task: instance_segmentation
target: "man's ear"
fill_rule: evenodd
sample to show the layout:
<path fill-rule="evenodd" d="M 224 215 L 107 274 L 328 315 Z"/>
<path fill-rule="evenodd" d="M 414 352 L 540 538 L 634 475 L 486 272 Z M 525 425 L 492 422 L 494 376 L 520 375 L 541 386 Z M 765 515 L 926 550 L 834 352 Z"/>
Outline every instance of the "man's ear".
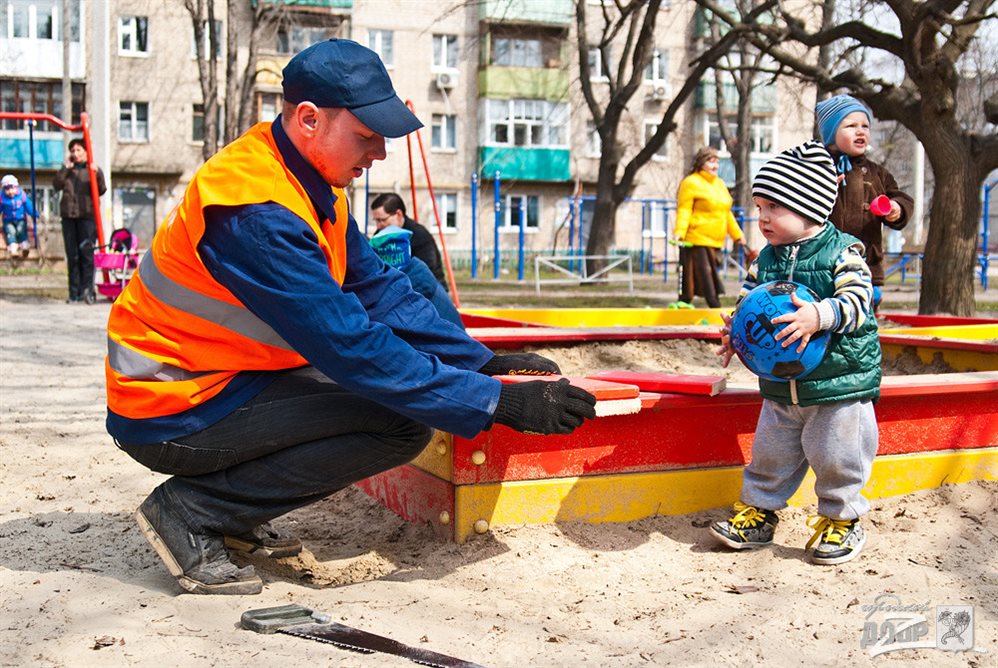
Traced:
<path fill-rule="evenodd" d="M 302 133 L 306 135 L 311 136 L 315 134 L 318 128 L 319 122 L 319 112 L 317 107 L 311 102 L 306 101 L 299 104 L 295 109 L 296 121 Z"/>

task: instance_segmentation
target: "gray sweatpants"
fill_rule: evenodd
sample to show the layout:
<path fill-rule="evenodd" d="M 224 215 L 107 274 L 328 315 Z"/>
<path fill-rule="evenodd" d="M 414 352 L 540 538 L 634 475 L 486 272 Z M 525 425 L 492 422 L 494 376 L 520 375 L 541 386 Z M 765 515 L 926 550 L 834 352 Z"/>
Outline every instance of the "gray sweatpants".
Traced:
<path fill-rule="evenodd" d="M 754 438 L 751 463 L 744 470 L 741 497 L 742 503 L 770 510 L 782 509 L 801 484 L 809 466 L 815 471 L 815 492 L 818 498 L 818 513 L 831 519 L 849 520 L 857 518 L 869 511 L 869 501 L 860 494 L 871 473 L 872 463 L 878 448 L 878 433 L 873 404 L 870 400 L 837 402 L 804 407 L 764 400 Z"/>

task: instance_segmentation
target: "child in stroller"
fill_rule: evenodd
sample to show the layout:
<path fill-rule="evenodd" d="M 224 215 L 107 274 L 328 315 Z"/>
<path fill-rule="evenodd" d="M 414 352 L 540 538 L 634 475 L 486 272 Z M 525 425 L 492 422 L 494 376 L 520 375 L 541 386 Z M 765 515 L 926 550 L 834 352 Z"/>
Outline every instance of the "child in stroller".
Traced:
<path fill-rule="evenodd" d="M 138 266 L 140 255 L 137 237 L 128 228 L 118 228 L 112 232 L 106 245 L 98 247 L 95 251 L 94 262 L 95 270 L 98 270 L 96 286 L 98 293 L 107 297 L 113 302 L 120 294 Z"/>

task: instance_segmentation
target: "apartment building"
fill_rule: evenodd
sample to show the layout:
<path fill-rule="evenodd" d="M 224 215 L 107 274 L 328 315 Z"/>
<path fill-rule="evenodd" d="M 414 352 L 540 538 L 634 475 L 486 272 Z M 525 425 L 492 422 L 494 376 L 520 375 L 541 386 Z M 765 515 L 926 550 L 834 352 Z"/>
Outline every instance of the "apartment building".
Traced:
<path fill-rule="evenodd" d="M 236 30 L 237 73 L 247 65 L 250 35 L 256 43 L 253 119 L 268 122 L 280 112 L 281 70 L 292 55 L 313 42 L 343 36 L 368 45 L 382 56 L 400 95 L 426 124 L 419 136 L 389 141 L 387 160 L 377 163 L 350 188 L 352 211 L 363 229 L 367 220 L 367 201 L 378 192 L 397 191 L 410 203 L 411 213 L 434 231 L 439 214 L 448 251 L 455 261 L 466 262 L 474 246 L 479 263 L 492 261 L 497 240 L 505 258 L 522 243 L 528 252 L 565 251 L 568 224 L 578 225 L 573 196 L 593 194 L 601 146 L 580 91 L 574 0 L 493 0 L 435 3 L 403 0 L 245 0 L 237 16 L 227 16 L 225 2 L 214 0 L 216 44 L 195 42 L 191 17 L 180 0 L 68 0 L 74 26 L 68 44 L 74 120 L 94 105 L 94 90 L 106 89 L 108 112 L 95 115 L 93 131 L 108 139 L 111 198 L 105 205 L 112 225 L 131 227 L 146 241 L 177 201 L 203 157 L 204 117 L 197 54 L 217 53 L 220 96 L 224 94 L 230 21 Z M 0 104 L 3 110 L 42 110 L 63 116 L 61 0 L 0 0 Z M 615 247 L 634 251 L 646 243 L 662 253 L 670 215 L 662 201 L 672 199 L 696 149 L 708 142 L 720 148 L 712 81 L 705 82 L 677 118 L 679 127 L 639 176 L 631 201 L 620 209 Z M 701 31 L 694 2 L 663 2 L 651 64 L 621 126 L 626 155 L 632 155 L 655 130 L 665 107 L 682 84 Z M 761 163 L 774 151 L 810 136 L 813 95 L 773 85 L 753 98 L 752 162 Z M 63 157 L 61 133 L 48 130 L 34 132 L 36 180 L 47 185 Z M 26 130 L 22 123 L 4 122 L 0 127 L 1 168 L 25 176 Z M 595 91 L 605 91 L 605 64 L 598 49 L 587 52 Z M 95 55 L 106 41 L 108 81 L 101 81 Z M 583 0 L 592 13 L 600 10 L 600 0 Z"/>

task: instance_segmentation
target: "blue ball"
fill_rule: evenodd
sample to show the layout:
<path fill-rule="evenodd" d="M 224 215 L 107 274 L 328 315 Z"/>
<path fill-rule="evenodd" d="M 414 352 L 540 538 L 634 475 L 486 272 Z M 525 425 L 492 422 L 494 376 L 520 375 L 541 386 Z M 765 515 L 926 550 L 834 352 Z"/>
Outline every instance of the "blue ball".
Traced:
<path fill-rule="evenodd" d="M 777 382 L 783 382 L 804 377 L 816 368 L 825 356 L 831 335 L 826 329 L 813 336 L 802 353 L 797 352 L 799 341 L 783 348 L 784 341 L 777 341 L 774 336 L 783 329 L 784 323 L 775 324 L 771 321 L 781 315 L 795 312 L 797 308 L 792 303 L 791 294 L 795 293 L 802 301 L 817 302 L 821 299 L 808 287 L 792 281 L 781 280 L 769 282 L 756 287 L 743 298 L 736 309 L 731 326 L 731 344 L 738 357 L 747 368 L 760 377 Z"/>

